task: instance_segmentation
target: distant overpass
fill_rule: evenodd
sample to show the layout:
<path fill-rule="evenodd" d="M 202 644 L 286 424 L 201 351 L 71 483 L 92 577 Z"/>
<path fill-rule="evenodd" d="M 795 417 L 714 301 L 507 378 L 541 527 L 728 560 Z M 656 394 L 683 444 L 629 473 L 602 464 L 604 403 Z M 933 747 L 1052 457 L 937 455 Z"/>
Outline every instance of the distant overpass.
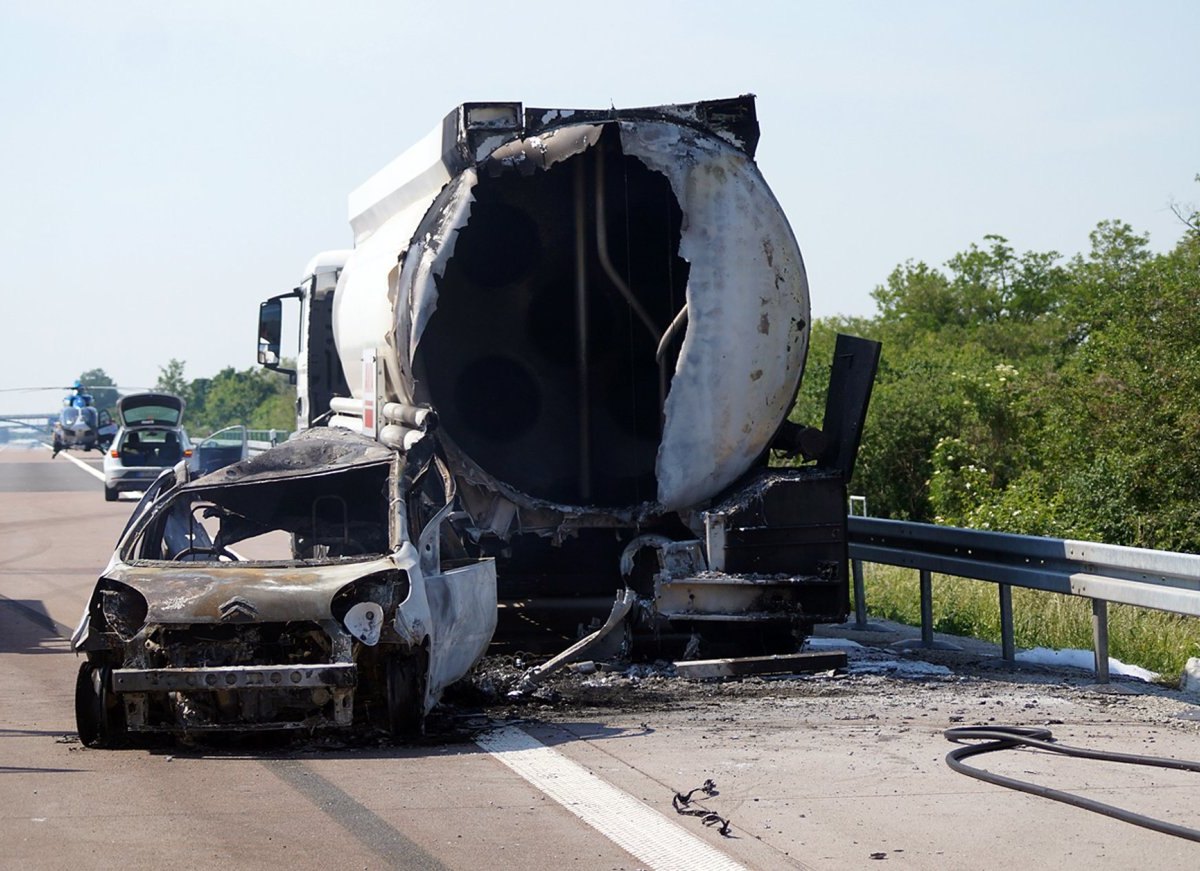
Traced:
<path fill-rule="evenodd" d="M 27 414 L 0 414 L 0 427 L 8 432 L 19 431 L 27 431 L 42 434 L 49 433 L 52 428 L 51 422 L 56 415 L 46 412 Z"/>

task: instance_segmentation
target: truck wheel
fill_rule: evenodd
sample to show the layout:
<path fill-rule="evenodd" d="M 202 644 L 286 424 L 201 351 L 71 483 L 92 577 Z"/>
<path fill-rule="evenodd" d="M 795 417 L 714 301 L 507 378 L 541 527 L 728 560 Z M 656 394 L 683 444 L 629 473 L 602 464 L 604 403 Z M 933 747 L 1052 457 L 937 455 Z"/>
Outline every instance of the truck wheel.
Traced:
<path fill-rule="evenodd" d="M 119 492 L 116 488 L 105 485 L 104 492 L 105 500 L 109 502 L 118 501 Z"/>
<path fill-rule="evenodd" d="M 77 731 L 83 744 L 90 747 L 103 748 L 117 747 L 124 743 L 127 735 L 123 705 L 111 688 L 112 670 L 109 666 L 102 666 L 89 662 L 83 662 L 76 681 L 75 708 Z"/>
<path fill-rule="evenodd" d="M 424 722 L 424 699 L 428 657 L 424 650 L 412 655 L 396 656 L 388 658 L 385 664 L 386 697 L 388 721 L 388 732 L 395 738 L 411 737 L 422 733 Z"/>

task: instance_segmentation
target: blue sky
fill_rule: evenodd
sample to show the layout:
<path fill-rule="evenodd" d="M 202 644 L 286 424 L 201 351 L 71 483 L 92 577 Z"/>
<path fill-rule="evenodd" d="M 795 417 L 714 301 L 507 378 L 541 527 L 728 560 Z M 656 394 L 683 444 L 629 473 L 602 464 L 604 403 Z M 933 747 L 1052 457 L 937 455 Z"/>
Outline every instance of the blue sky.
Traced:
<path fill-rule="evenodd" d="M 189 378 L 253 365 L 257 302 L 293 286 L 308 258 L 319 250 L 349 246 L 346 194 L 465 101 L 497 99 L 560 107 L 636 106 L 756 93 L 762 133 L 758 162 L 790 219 L 808 265 L 814 315 L 870 315 L 870 291 L 907 258 L 939 264 L 988 233 L 1002 233 L 1018 249 L 1077 253 L 1099 219 L 1121 218 L 1166 250 L 1181 234 L 1169 204 L 1200 200 L 1200 4 L 1193 2 L 928 3 L 664 2 L 609 0 L 602 4 L 220 2 L 2 3 L 0 7 L 0 248 L 5 274 L 0 340 L 0 388 L 67 383 L 84 369 L 100 366 L 122 384 L 149 384 L 172 356 L 186 361 Z M 58 396 L 0 393 L 0 411 L 54 407 Z"/>

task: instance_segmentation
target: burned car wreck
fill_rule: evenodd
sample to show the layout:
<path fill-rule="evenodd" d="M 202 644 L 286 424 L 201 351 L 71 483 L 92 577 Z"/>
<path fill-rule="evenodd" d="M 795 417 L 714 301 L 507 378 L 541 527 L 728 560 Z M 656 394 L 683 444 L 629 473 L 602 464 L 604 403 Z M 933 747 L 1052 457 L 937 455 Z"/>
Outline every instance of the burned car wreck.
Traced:
<path fill-rule="evenodd" d="M 463 676 L 486 650 L 497 620 L 494 561 L 465 556 L 447 519 L 454 501 L 454 482 L 430 440 L 402 455 L 358 434 L 321 427 L 258 456 L 190 482 L 183 464 L 159 478 L 132 516 L 72 638 L 75 650 L 86 654 L 76 685 L 76 719 L 82 741 L 93 746 L 119 745 L 128 731 L 174 733 L 372 727 L 397 735 L 417 731 L 446 686 Z"/>

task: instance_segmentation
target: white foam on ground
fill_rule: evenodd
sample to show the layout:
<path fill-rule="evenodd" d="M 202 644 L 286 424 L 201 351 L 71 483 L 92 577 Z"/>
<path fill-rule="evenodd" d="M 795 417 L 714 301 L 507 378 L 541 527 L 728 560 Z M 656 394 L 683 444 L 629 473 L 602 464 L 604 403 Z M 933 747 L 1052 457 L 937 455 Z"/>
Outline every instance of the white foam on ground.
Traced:
<path fill-rule="evenodd" d="M 1017 662 L 1081 669 L 1092 671 L 1096 665 L 1093 651 L 1077 649 L 1055 650 L 1040 647 L 1016 653 Z M 1135 678 L 1150 682 L 1159 679 L 1160 675 L 1145 668 L 1124 663 L 1110 656 L 1109 661 L 1109 673 Z"/>
<path fill-rule="evenodd" d="M 805 649 L 849 649 L 862 648 L 861 644 L 850 639 L 826 637 L 809 637 L 805 642 Z"/>
<path fill-rule="evenodd" d="M 916 660 L 886 660 L 882 661 L 868 661 L 851 663 L 847 671 L 852 674 L 887 674 L 899 677 L 912 678 L 919 678 L 935 676 L 948 676 L 953 673 L 951 669 L 943 665 Z"/>

